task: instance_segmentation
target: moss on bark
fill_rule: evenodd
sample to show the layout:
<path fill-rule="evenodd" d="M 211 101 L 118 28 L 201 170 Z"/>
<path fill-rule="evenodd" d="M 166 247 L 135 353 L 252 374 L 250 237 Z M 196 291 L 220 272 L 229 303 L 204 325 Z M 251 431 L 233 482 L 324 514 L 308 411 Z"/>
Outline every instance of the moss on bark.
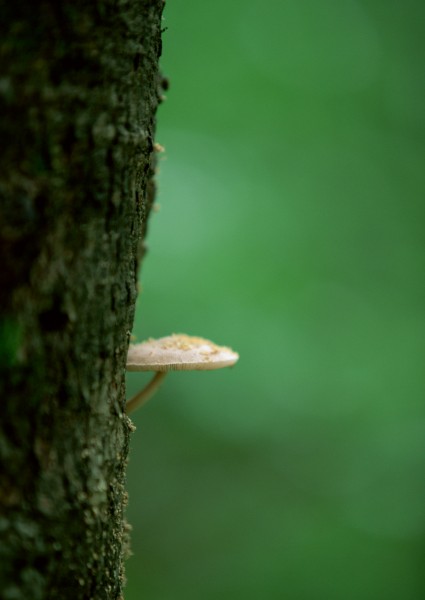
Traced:
<path fill-rule="evenodd" d="M 3 146 L 0 161 L 0 363 L 1 414 L 0 437 L 0 571 L 1 597 L 7 600 L 122 598 L 124 575 L 123 564 L 128 535 L 125 519 L 125 469 L 131 424 L 124 413 L 125 393 L 125 361 L 137 293 L 137 275 L 153 194 L 155 113 L 161 95 L 158 62 L 161 51 L 161 26 L 162 0 L 33 2 L 2 3 L 0 46 L 0 137 Z"/>

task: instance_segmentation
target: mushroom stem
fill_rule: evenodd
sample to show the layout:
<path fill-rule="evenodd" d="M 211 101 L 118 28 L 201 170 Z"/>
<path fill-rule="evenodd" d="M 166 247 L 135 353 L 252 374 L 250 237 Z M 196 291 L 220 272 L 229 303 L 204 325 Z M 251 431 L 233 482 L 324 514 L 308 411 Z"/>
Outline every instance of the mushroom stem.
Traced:
<path fill-rule="evenodd" d="M 126 413 L 128 414 L 136 409 L 146 403 L 148 399 L 152 396 L 159 387 L 167 373 L 166 371 L 158 371 L 154 376 L 148 384 L 139 392 L 126 402 Z"/>

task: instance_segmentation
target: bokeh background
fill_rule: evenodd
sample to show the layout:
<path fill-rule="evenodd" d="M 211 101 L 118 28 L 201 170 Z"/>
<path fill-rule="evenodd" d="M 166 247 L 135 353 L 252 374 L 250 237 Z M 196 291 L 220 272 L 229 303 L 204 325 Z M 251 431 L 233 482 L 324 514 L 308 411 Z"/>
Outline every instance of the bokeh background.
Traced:
<path fill-rule="evenodd" d="M 137 430 L 132 438 L 128 483 L 133 556 L 128 562 L 127 600 L 287 599 L 292 600 L 417 600 L 424 598 L 425 470 L 424 294 L 425 86 L 424 0 L 234 0 L 173 0 L 166 5 L 162 67 L 171 84 L 167 102 L 160 107 L 157 141 L 167 148 L 160 161 L 158 211 L 151 218 L 134 333 L 138 340 L 181 332 L 204 336 L 240 351 L 240 362 L 235 368 L 213 373 L 172 373 L 156 397 L 133 417 Z M 147 376 L 132 373 L 128 377 L 128 396 L 145 384 Z"/>

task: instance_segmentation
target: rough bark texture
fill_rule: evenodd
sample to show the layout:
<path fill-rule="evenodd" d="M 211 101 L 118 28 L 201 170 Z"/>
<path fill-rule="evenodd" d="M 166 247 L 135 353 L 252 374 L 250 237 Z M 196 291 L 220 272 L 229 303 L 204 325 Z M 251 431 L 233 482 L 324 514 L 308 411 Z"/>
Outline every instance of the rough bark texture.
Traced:
<path fill-rule="evenodd" d="M 161 95 L 158 59 L 161 52 L 161 14 L 164 0 L 63 0 L 0 2 L 0 140 L 0 387 L 1 391 L 0 458 L 0 597 L 4 600 L 121 598 L 124 580 L 123 562 L 129 537 L 125 520 L 125 470 L 131 424 L 123 411 L 125 400 L 125 359 L 133 319 L 142 242 L 153 195 L 155 111 Z"/>

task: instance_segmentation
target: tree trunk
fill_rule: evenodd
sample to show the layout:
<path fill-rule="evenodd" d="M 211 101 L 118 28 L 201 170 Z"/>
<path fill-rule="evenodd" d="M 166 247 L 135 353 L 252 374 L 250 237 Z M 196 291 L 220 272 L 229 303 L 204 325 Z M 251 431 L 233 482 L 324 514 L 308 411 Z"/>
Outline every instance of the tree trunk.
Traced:
<path fill-rule="evenodd" d="M 62 2 L 23 0 L 0 4 L 0 142 L 0 372 L 1 400 L 0 450 L 0 597 L 5 600 L 121 599 L 124 580 L 123 562 L 128 545 L 128 527 L 125 521 L 125 470 L 131 424 L 125 413 L 125 364 L 137 293 L 137 275 L 149 211 L 153 200 L 154 143 L 155 113 L 161 95 L 158 61 L 161 51 L 161 14 L 164 0 L 66 0 Z"/>

